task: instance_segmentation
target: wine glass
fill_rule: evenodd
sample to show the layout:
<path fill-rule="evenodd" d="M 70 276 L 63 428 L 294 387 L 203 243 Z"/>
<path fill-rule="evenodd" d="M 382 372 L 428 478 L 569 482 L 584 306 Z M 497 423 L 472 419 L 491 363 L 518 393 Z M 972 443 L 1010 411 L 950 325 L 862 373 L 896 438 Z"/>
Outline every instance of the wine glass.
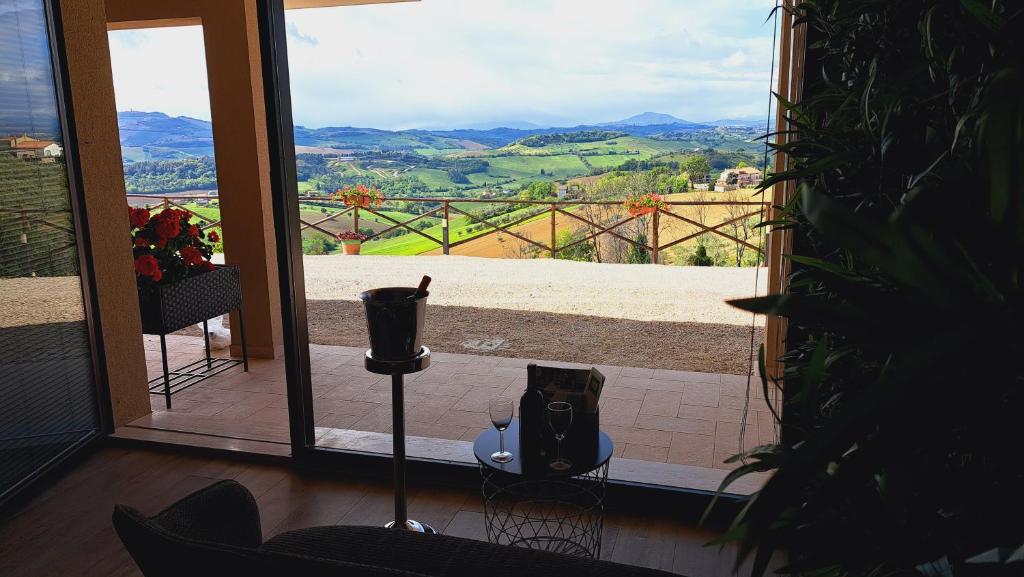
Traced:
<path fill-rule="evenodd" d="M 513 416 L 513 403 L 510 399 L 504 398 L 495 398 L 490 401 L 489 406 L 489 415 L 492 423 L 499 433 L 499 451 L 491 454 L 491 460 L 498 463 L 507 463 L 513 460 L 513 455 L 504 449 L 504 433 L 511 423 Z"/>
<path fill-rule="evenodd" d="M 561 457 L 561 445 L 572 423 L 573 415 L 573 408 L 571 403 L 565 402 L 550 402 L 547 406 L 547 415 L 548 425 L 554 434 L 557 441 L 557 447 L 556 460 L 550 463 L 549 467 L 557 471 L 568 471 L 572 466 L 571 462 Z"/>

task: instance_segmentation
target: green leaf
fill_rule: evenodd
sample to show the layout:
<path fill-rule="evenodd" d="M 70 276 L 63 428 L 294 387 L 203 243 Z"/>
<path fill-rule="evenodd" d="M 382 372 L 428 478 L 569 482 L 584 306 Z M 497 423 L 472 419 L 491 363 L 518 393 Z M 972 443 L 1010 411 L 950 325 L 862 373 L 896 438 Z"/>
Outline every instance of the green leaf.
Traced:
<path fill-rule="evenodd" d="M 979 21 L 984 26 L 994 33 L 1000 31 L 1005 24 L 1005 20 L 997 14 L 992 11 L 992 6 L 991 2 L 983 2 L 980 0 L 960 0 L 965 9 Z"/>

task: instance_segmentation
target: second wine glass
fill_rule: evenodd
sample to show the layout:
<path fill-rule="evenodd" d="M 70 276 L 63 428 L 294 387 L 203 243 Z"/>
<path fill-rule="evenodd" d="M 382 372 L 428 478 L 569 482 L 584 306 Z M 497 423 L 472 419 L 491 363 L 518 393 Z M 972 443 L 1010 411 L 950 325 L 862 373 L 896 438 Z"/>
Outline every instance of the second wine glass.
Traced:
<path fill-rule="evenodd" d="M 489 415 L 492 423 L 499 433 L 499 451 L 491 454 L 491 460 L 498 463 L 507 463 L 513 460 L 513 455 L 504 449 L 504 433 L 511 423 L 513 416 L 513 404 L 512 400 L 505 398 L 497 398 L 490 401 L 489 406 Z"/>
<path fill-rule="evenodd" d="M 557 471 L 566 471 L 572 468 L 572 463 L 561 456 L 561 448 L 562 442 L 569 430 L 571 426 L 573 418 L 573 408 L 571 403 L 565 402 L 550 402 L 547 406 L 547 417 L 549 427 L 554 434 L 557 441 L 557 447 L 556 460 L 549 464 L 550 468 Z"/>

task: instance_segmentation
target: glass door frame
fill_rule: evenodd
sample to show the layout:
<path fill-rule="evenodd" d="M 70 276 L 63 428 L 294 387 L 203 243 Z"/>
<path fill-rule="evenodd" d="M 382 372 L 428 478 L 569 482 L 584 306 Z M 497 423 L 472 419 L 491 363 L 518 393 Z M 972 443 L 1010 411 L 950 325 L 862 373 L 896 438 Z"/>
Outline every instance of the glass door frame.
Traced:
<path fill-rule="evenodd" d="M 37 481 L 75 458 L 83 456 L 114 431 L 111 402 L 106 370 L 97 296 L 94 289 L 95 270 L 90 251 L 89 225 L 84 209 L 85 199 L 78 154 L 78 140 L 75 126 L 60 6 L 60 0 L 42 0 L 56 107 L 62 139 L 67 183 L 78 262 L 84 315 L 87 329 L 97 422 L 96 430 L 63 450 L 20 481 L 0 496 L 0 508 L 12 502 Z"/>
<path fill-rule="evenodd" d="M 279 274 L 279 282 L 292 458 L 300 465 L 351 470 L 390 477 L 392 464 L 391 454 L 370 453 L 316 446 L 307 318 L 293 120 L 288 60 L 286 19 L 283 0 L 256 0 L 268 136 L 271 190 Z M 702 512 L 715 496 L 713 491 L 613 480 L 609 484 L 611 498 L 634 506 L 640 503 L 651 503 L 661 507 L 672 504 L 681 510 Z M 477 465 L 408 457 L 410 478 L 479 487 L 480 477 Z M 720 495 L 714 518 L 731 519 L 749 498 L 727 493 Z"/>

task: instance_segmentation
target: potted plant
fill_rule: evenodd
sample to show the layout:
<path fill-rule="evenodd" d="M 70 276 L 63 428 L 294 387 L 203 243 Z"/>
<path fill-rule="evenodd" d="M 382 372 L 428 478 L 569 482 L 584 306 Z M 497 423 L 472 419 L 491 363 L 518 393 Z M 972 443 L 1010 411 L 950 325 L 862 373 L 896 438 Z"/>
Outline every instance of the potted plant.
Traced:
<path fill-rule="evenodd" d="M 210 260 L 213 253 L 213 243 L 219 242 L 219 236 L 214 230 L 207 234 L 197 225 L 190 222 L 192 215 L 189 211 L 169 208 L 153 214 L 148 209 L 128 207 L 130 230 L 143 330 L 147 334 L 165 334 L 241 308 L 240 274 L 237 266 L 216 266 Z"/>
<path fill-rule="evenodd" d="M 624 206 L 631 216 L 635 217 L 653 213 L 667 205 L 661 195 L 653 193 L 645 193 L 643 194 L 632 194 L 628 196 L 624 202 Z"/>
<path fill-rule="evenodd" d="M 361 251 L 361 243 L 368 240 L 368 236 L 355 231 L 347 231 L 338 234 L 336 238 L 342 243 L 344 254 L 349 255 L 358 255 Z"/>
<path fill-rule="evenodd" d="M 332 194 L 332 200 L 339 200 L 347 206 L 363 208 L 367 208 L 372 205 L 377 206 L 382 205 L 384 198 L 382 193 L 379 189 L 368 187 L 362 184 L 344 187 L 337 190 Z"/>

